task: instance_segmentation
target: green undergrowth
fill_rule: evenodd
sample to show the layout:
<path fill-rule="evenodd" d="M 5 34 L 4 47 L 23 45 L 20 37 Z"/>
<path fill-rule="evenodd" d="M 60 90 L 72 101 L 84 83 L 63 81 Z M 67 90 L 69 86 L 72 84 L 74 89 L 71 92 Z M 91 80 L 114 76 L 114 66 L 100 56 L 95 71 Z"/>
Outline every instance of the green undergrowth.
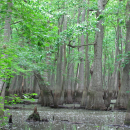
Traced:
<path fill-rule="evenodd" d="M 22 97 L 22 98 L 17 95 L 17 94 L 12 95 L 12 94 L 9 96 L 4 97 L 6 98 L 6 99 L 4 103 L 6 104 L 4 105 L 10 105 L 22 103 L 26 100 L 27 101 L 32 101 L 32 102 L 36 100 L 33 98 L 33 97 L 38 94 L 34 93 L 30 93 L 32 94 L 28 93 L 27 94 L 23 94 Z"/>
<path fill-rule="evenodd" d="M 4 115 L 5 111 L 8 115 L 12 115 L 6 111 L 10 110 L 8 109 L 4 109 L 4 105 L 11 105 L 16 104 L 23 103 L 24 100 L 30 101 L 34 101 L 36 100 L 32 97 L 38 94 L 34 93 L 30 93 L 32 94 L 23 94 L 21 99 L 21 97 L 20 97 L 16 94 L 8 96 L 5 97 L 4 104 L 2 104 L 3 98 L 4 97 L 0 96 L 0 103 L 1 101 L 0 106 L 0 128 L 2 128 L 8 123 L 6 123 L 8 119 L 8 117 Z"/>

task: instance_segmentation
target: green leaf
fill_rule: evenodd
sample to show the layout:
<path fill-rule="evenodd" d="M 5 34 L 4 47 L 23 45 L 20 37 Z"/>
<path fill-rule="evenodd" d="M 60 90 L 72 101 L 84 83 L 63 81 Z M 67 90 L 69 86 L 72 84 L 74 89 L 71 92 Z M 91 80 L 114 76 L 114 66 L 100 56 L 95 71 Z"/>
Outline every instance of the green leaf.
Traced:
<path fill-rule="evenodd" d="M 43 44 L 47 47 L 49 47 L 51 45 L 48 43 Z"/>

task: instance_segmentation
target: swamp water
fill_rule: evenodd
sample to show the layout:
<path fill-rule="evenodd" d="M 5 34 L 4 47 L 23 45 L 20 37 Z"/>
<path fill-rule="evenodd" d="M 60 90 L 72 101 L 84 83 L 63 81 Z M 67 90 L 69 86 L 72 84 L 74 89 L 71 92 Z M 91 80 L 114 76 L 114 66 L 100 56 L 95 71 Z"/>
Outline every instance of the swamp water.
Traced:
<path fill-rule="evenodd" d="M 23 106 L 23 108 L 30 108 L 30 110 L 27 110 L 11 109 L 7 111 L 6 111 L 5 115 L 8 116 L 10 116 L 6 113 L 8 113 L 12 114 L 13 122 L 12 126 L 8 124 L 4 127 L 8 130 L 118 130 L 130 130 L 130 127 L 122 127 L 116 128 L 119 126 L 111 126 L 114 125 L 123 125 L 124 120 L 125 116 L 125 112 L 113 111 L 115 112 L 105 111 L 93 111 L 81 109 L 54 109 L 47 107 L 42 107 L 39 105 L 37 105 L 37 108 L 40 115 L 40 119 L 46 118 L 50 121 L 48 122 L 26 122 L 26 120 L 31 113 L 33 112 L 33 109 L 35 105 L 24 105 L 26 106 L 20 105 L 15 105 L 20 107 Z M 55 119 L 53 122 L 53 115 Z M 60 121 L 62 120 L 67 120 L 65 121 Z"/>

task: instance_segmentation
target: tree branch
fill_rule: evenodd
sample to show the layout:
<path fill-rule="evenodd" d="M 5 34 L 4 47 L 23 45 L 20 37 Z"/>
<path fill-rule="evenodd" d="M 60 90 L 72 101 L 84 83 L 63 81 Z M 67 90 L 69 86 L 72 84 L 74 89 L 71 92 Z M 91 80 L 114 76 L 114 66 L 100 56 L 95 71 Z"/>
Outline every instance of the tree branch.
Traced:
<path fill-rule="evenodd" d="M 105 8 L 106 5 L 109 1 L 110 0 L 105 0 L 103 7 L 104 6 Z"/>
<path fill-rule="evenodd" d="M 16 24 L 20 22 L 22 22 L 22 20 L 15 22 L 10 25 Z M 4 27 L 0 29 L 0 31 L 4 29 Z"/>
<path fill-rule="evenodd" d="M 85 45 L 74 46 L 70 44 L 72 42 L 70 40 L 69 43 L 67 46 L 71 47 L 72 48 L 79 48 L 83 46 L 94 45 L 95 45 L 95 41 L 93 44 L 89 44 Z"/>
<path fill-rule="evenodd" d="M 96 10 L 90 9 L 87 10 L 90 11 L 94 11 Z"/>

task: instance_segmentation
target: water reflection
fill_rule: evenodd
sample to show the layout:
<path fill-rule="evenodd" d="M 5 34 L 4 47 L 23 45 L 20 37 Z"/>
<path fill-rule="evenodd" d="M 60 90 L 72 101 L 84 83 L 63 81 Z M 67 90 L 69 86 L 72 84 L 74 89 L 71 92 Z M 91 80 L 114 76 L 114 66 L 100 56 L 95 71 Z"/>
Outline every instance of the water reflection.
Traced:
<path fill-rule="evenodd" d="M 13 122 L 13 124 L 7 124 L 5 127 L 10 130 L 118 130 L 126 130 L 130 129 L 130 128 L 125 127 L 111 126 L 112 125 L 122 125 L 124 121 L 125 116 L 125 112 L 119 112 L 101 111 L 92 111 L 84 110 L 78 109 L 80 110 L 72 109 L 55 109 L 44 107 L 40 107 L 42 106 L 38 105 L 38 110 L 41 119 L 46 118 L 50 121 L 48 122 L 26 122 L 26 120 L 28 117 L 33 111 L 34 105 L 27 105 L 23 108 L 27 107 L 33 110 L 12 110 L 6 111 L 6 113 L 5 115 L 9 117 L 8 113 L 12 114 Z M 54 115 L 54 119 L 53 121 L 53 117 Z"/>

